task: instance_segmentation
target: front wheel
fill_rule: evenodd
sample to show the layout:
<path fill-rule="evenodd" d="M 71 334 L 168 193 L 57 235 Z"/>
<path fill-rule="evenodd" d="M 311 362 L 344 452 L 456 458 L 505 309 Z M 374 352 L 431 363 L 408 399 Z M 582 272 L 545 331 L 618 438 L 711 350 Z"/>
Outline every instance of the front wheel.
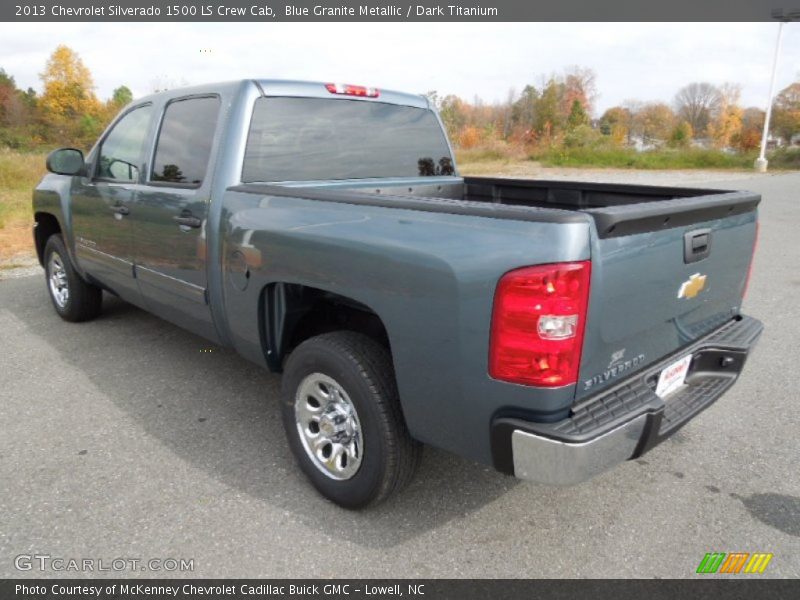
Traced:
<path fill-rule="evenodd" d="M 99 315 L 102 305 L 102 290 L 95 286 L 84 281 L 74 268 L 61 236 L 57 234 L 49 237 L 45 246 L 44 257 L 45 273 L 49 294 L 56 312 L 65 320 L 74 322 L 92 319 Z"/>
<path fill-rule="evenodd" d="M 378 503 L 405 486 L 412 478 L 421 458 L 421 445 L 410 437 L 404 421 L 397 393 L 390 356 L 386 349 L 368 337 L 354 332 L 335 332 L 314 337 L 300 344 L 287 359 L 282 386 L 282 416 L 289 444 L 302 470 L 319 492 L 341 506 L 352 509 Z"/>

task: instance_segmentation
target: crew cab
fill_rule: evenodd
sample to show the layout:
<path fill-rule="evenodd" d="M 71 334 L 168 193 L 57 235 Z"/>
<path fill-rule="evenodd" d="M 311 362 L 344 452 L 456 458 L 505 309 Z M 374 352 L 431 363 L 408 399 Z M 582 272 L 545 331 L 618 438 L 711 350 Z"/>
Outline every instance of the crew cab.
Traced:
<path fill-rule="evenodd" d="M 74 148 L 57 149 L 46 160 L 49 172 L 34 191 L 35 244 L 55 311 L 67 321 L 85 321 L 101 315 L 103 293 L 110 293 L 282 375 L 280 409 L 288 441 L 302 471 L 323 496 L 353 509 L 380 502 L 409 482 L 427 443 L 524 479 L 550 484 L 575 484 L 648 451 L 709 406 L 734 384 L 763 327 L 741 311 L 757 235 L 758 195 L 749 192 L 460 176 L 440 118 L 426 97 L 353 85 L 256 79 L 171 90 L 138 99 L 125 108 L 86 155 Z"/>

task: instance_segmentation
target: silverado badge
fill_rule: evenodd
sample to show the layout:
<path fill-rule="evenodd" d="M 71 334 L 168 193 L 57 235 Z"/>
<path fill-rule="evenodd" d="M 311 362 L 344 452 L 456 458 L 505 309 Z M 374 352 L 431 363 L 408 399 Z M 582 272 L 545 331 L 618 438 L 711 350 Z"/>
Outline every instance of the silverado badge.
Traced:
<path fill-rule="evenodd" d="M 706 281 L 706 275 L 702 275 L 699 273 L 695 273 L 686 281 L 683 282 L 680 287 L 678 293 L 678 298 L 693 298 L 699 294 L 704 289 Z"/>

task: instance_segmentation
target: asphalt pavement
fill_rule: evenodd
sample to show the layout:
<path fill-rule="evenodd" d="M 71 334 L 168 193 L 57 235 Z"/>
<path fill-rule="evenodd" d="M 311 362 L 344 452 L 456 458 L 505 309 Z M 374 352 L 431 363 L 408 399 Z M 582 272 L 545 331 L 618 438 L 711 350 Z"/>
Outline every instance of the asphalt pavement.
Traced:
<path fill-rule="evenodd" d="M 277 399 L 280 378 L 140 310 L 107 296 L 102 317 L 85 325 L 62 322 L 50 306 L 42 273 L 0 281 L 0 577 L 80 576 L 305 577 L 692 577 L 705 552 L 769 552 L 775 554 L 763 577 L 800 577 L 800 300 L 800 173 L 732 181 L 728 187 L 750 189 L 762 193 L 760 242 L 744 311 L 763 320 L 767 328 L 737 385 L 719 401 L 654 451 L 580 486 L 561 488 L 526 483 L 429 447 L 417 478 L 403 494 L 372 510 L 350 513 L 319 497 L 294 466 L 281 429 Z M 103 561 L 107 568 L 113 559 L 193 560 L 193 570 L 96 572 L 40 570 L 33 555 Z"/>

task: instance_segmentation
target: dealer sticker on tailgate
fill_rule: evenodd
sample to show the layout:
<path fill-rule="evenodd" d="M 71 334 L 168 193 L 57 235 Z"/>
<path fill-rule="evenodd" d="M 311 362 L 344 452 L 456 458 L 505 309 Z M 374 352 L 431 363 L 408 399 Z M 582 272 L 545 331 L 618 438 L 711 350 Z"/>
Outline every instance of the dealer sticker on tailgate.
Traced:
<path fill-rule="evenodd" d="M 663 398 L 683 386 L 693 356 L 688 355 L 671 364 L 661 371 L 655 391 L 658 396 Z"/>

